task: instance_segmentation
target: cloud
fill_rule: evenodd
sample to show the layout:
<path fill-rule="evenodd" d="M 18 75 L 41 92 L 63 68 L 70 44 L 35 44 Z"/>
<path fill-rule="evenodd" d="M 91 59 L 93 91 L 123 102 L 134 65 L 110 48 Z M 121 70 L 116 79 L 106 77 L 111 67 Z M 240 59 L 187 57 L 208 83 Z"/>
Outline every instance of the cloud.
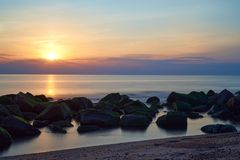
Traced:
<path fill-rule="evenodd" d="M 161 60 L 157 59 L 143 59 L 133 58 L 121 57 L 119 58 L 102 58 L 80 59 L 75 59 L 64 61 L 57 61 L 51 62 L 44 60 L 35 59 L 29 60 L 16 60 L 10 61 L 6 63 L 0 63 L 0 73 L 9 74 L 7 73 L 16 74 L 28 73 L 30 74 L 34 73 L 43 74 L 143 74 L 150 75 L 148 74 L 179 75 L 240 75 L 239 66 L 240 68 L 240 62 L 236 63 L 222 62 L 218 62 L 217 60 L 206 57 L 183 57 L 172 59 Z"/>

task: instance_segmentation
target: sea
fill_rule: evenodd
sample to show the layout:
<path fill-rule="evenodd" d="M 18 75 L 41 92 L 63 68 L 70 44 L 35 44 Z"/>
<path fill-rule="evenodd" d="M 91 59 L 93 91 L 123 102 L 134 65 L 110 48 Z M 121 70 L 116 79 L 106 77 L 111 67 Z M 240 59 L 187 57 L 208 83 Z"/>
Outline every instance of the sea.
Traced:
<path fill-rule="evenodd" d="M 58 75 L 20 74 L 22 75 L 12 74 L 10 75 L 4 74 L 0 76 L 0 95 L 11 94 L 15 94 L 19 92 L 29 92 L 35 95 L 43 94 L 56 100 L 82 96 L 89 98 L 94 102 L 98 102 L 101 98 L 110 93 L 118 93 L 125 94 L 134 99 L 138 99 L 145 102 L 148 97 L 155 96 L 159 97 L 162 103 L 166 101 L 167 96 L 173 91 L 177 92 L 188 93 L 192 91 L 202 91 L 206 92 L 211 89 L 219 93 L 222 89 L 227 89 L 234 93 L 240 90 L 240 76 L 231 76 L 189 75 L 185 76 L 181 75 Z M 108 130 L 99 131 L 85 134 L 78 134 L 77 129 L 79 124 L 73 120 L 74 127 L 68 129 L 66 134 L 60 134 L 52 133 L 46 128 L 41 129 L 41 134 L 37 137 L 30 139 L 19 139 L 14 141 L 10 148 L 0 152 L 0 157 L 36 153 L 59 150 L 100 145 L 155 139 L 174 137 L 195 135 L 199 135 L 203 134 L 200 129 L 203 126 L 209 124 L 228 124 L 231 122 L 214 119 L 204 114 L 202 119 L 192 120 L 188 119 L 188 127 L 186 131 L 168 131 L 160 128 L 155 124 L 157 117 L 165 114 L 165 110 L 160 110 L 159 113 L 146 130 L 124 130 L 120 128 L 116 128 Z M 236 128 L 240 131 L 240 124 L 233 124 Z"/>

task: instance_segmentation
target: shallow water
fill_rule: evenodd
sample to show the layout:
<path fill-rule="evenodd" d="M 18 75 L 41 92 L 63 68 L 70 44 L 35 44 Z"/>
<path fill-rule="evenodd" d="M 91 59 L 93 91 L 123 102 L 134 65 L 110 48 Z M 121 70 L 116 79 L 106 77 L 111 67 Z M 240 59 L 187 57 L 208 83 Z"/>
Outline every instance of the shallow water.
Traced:
<path fill-rule="evenodd" d="M 229 89 L 233 92 L 240 90 L 240 76 L 121 76 L 96 76 L 74 75 L 0 75 L 0 95 L 11 93 L 16 93 L 20 91 L 26 92 L 27 91 L 36 94 L 41 94 L 43 93 L 54 98 L 61 98 L 79 96 L 86 96 L 96 101 L 107 93 L 116 92 L 124 93 L 130 95 L 131 98 L 138 99 L 145 101 L 146 98 L 153 95 L 157 96 L 164 100 L 170 91 L 189 92 L 193 90 L 200 91 L 207 91 L 212 88 L 216 91 L 220 91 L 225 88 Z M 40 136 L 32 139 L 15 141 L 8 150 L 3 151 L 0 156 L 6 156 L 41 152 L 65 149 L 114 143 L 134 141 L 181 136 L 203 134 L 200 130 L 201 127 L 207 124 L 218 123 L 230 123 L 217 120 L 215 120 L 205 115 L 203 119 L 193 120 L 188 119 L 188 127 L 186 131 L 168 131 L 158 128 L 155 123 L 156 119 L 154 119 L 150 126 L 145 131 L 135 131 L 123 130 L 119 128 L 80 135 L 76 132 L 78 124 L 74 122 L 73 123 L 75 127 L 68 129 L 68 133 L 64 135 L 60 134 L 51 134 L 48 129 L 44 128 Z M 158 116 L 159 116 L 165 113 L 161 110 Z M 240 129 L 240 125 L 235 125 L 239 131 Z"/>

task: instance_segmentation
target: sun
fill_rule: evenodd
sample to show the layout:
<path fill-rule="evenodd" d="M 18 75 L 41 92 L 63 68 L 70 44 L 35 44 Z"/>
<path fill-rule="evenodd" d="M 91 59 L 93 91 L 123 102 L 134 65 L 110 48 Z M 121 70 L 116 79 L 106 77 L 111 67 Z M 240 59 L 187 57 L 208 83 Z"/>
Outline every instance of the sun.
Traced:
<path fill-rule="evenodd" d="M 52 61 L 56 60 L 58 58 L 57 53 L 51 52 L 49 53 L 47 53 L 47 55 L 46 59 Z"/>

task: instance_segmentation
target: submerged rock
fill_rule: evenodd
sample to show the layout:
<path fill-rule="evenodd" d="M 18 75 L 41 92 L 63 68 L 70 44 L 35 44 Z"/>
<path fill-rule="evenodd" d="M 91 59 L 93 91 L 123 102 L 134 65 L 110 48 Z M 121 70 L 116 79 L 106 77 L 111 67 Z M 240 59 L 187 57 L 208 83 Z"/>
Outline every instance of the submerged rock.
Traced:
<path fill-rule="evenodd" d="M 79 134 L 80 133 L 85 133 L 97 131 L 101 129 L 99 126 L 93 125 L 80 125 L 77 130 Z"/>
<path fill-rule="evenodd" d="M 19 117 L 18 117 L 11 116 L 7 117 L 2 121 L 1 126 L 5 129 L 14 137 L 30 137 L 39 135 L 41 132 L 37 129 L 32 126 L 26 121 L 23 119 Z"/>
<path fill-rule="evenodd" d="M 140 115 L 129 114 L 127 115 L 122 116 L 121 120 L 120 121 L 120 125 L 121 127 L 130 128 L 147 128 L 151 121 L 149 121 L 149 120 L 146 116 Z"/>
<path fill-rule="evenodd" d="M 222 133 L 237 132 L 237 130 L 234 126 L 230 125 L 216 124 L 212 124 L 214 125 L 207 125 L 201 128 L 202 131 L 206 133 L 213 134 Z"/>
<path fill-rule="evenodd" d="M 7 148 L 11 145 L 12 141 L 12 137 L 11 136 L 7 131 L 8 130 L 3 129 L 5 128 L 0 127 L 0 150 Z"/>
<path fill-rule="evenodd" d="M 159 127 L 167 129 L 186 129 L 187 127 L 187 117 L 185 113 L 179 112 L 168 112 L 167 114 L 160 117 L 158 119 L 156 122 Z"/>

